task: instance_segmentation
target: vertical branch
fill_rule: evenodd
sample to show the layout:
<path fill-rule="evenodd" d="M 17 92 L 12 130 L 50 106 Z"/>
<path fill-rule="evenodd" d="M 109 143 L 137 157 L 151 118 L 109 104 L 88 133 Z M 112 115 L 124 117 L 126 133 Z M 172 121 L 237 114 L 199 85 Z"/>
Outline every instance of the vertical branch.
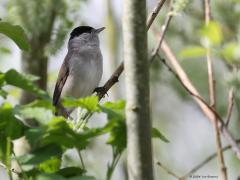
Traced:
<path fill-rule="evenodd" d="M 218 120 L 215 114 L 214 117 L 214 125 L 216 141 L 217 149 L 217 153 L 218 161 L 220 165 L 221 179 L 223 180 L 227 180 L 227 171 L 225 166 L 224 159 L 223 155 L 222 148 L 220 133 L 220 128 L 218 125 Z M 210 103 L 213 109 L 216 110 L 216 100 L 215 81 L 213 71 L 213 67 L 211 57 L 210 47 L 207 50 L 207 63 L 208 75 L 209 91 Z M 208 25 L 210 21 L 211 15 L 210 4 L 210 0 L 205 0 L 204 8 L 205 10 L 205 24 Z"/>
<path fill-rule="evenodd" d="M 234 101 L 233 89 L 232 87 L 229 91 L 228 99 L 228 103 L 227 116 L 226 125 L 228 128 L 229 122 L 230 122 L 233 109 Z"/>
<path fill-rule="evenodd" d="M 149 64 L 147 56 L 147 29 L 145 24 L 146 22 L 146 1 L 132 0 L 125 0 L 124 3 L 123 28 L 124 46 L 124 62 L 126 74 L 126 97 L 127 101 L 126 108 L 127 130 L 127 146 L 128 154 L 127 158 L 128 164 L 128 175 L 130 180 L 152 180 L 153 178 L 152 156 L 151 137 L 151 125 L 149 109 Z"/>

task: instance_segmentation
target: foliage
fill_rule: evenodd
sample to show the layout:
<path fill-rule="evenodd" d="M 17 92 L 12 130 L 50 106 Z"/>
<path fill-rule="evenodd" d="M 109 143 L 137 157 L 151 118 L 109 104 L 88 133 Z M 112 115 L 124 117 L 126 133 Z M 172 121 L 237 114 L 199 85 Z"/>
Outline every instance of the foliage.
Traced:
<path fill-rule="evenodd" d="M 0 160 L 5 164 L 11 179 L 11 161 L 16 160 L 22 171 L 17 175 L 22 179 L 32 179 L 43 180 L 60 179 L 93 180 L 96 178 L 86 175 L 87 171 L 83 163 L 81 167 L 61 167 L 62 157 L 65 152 L 69 149 L 74 148 L 78 151 L 80 156 L 83 149 L 86 149 L 89 144 L 95 137 L 108 134 L 107 144 L 111 146 L 113 151 L 113 160 L 108 166 L 107 178 L 110 179 L 113 172 L 122 153 L 126 148 L 126 141 L 125 106 L 125 101 L 109 102 L 100 105 L 96 96 L 87 97 L 82 99 L 64 99 L 63 104 L 67 107 L 75 107 L 85 109 L 89 116 L 80 117 L 80 121 L 84 121 L 88 117 L 88 118 L 94 113 L 101 113 L 106 114 L 107 120 L 105 126 L 94 128 L 89 128 L 85 125 L 79 127 L 74 121 L 70 121 L 62 117 L 58 117 L 54 115 L 55 108 L 52 106 L 50 98 L 46 92 L 34 86 L 33 82 L 38 80 L 36 76 L 22 74 L 13 69 L 4 73 L 0 72 L 0 96 L 7 99 L 8 93 L 5 89 L 6 85 L 10 85 L 32 93 L 36 96 L 36 100 L 26 105 L 13 105 L 7 102 L 3 103 L 0 107 Z M 22 137 L 24 136 L 31 147 L 31 152 L 27 154 L 19 156 L 15 156 L 13 149 L 13 145 L 12 141 Z M 21 47 L 22 45 L 21 33 L 16 33 L 13 38 L 11 35 L 12 25 L 7 24 L 4 34 L 8 35 Z M 153 137 L 159 138 L 165 142 L 169 142 L 155 127 L 153 130 Z M 34 128 L 26 125 L 24 121 L 28 119 L 31 119 L 37 122 L 38 126 Z M 29 46 L 23 45 L 23 49 Z"/>
<path fill-rule="evenodd" d="M 13 40 L 19 47 L 20 48 L 23 50 L 29 50 L 29 46 L 28 42 L 27 37 L 23 30 L 20 26 L 15 26 L 10 24 L 6 22 L 0 22 L 0 33 L 4 34 Z"/>

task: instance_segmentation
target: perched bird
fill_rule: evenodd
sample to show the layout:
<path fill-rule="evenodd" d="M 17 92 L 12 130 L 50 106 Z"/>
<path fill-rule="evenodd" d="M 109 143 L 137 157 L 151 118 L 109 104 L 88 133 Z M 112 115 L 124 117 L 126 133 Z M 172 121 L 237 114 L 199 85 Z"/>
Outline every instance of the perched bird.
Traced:
<path fill-rule="evenodd" d="M 104 27 L 98 29 L 88 26 L 79 26 L 70 33 L 70 37 L 68 43 L 68 51 L 66 56 L 59 72 L 53 96 L 53 105 L 57 107 L 57 114 L 65 115 L 65 117 L 69 115 L 73 109 L 66 110 L 62 107 L 60 102 L 61 96 L 68 96 L 72 97 L 77 98 L 85 97 L 91 95 L 97 87 L 102 76 L 103 67 L 102 56 L 98 34 L 106 28 Z"/>

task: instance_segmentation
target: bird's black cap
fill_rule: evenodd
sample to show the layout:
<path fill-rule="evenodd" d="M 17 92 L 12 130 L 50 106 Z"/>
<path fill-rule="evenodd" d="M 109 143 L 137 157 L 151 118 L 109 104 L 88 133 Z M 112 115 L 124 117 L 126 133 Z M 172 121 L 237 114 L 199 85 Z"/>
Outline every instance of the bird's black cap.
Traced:
<path fill-rule="evenodd" d="M 70 34 L 70 39 L 72 39 L 77 36 L 78 36 L 84 33 L 91 33 L 94 28 L 89 26 L 80 26 L 74 29 L 73 30 Z"/>

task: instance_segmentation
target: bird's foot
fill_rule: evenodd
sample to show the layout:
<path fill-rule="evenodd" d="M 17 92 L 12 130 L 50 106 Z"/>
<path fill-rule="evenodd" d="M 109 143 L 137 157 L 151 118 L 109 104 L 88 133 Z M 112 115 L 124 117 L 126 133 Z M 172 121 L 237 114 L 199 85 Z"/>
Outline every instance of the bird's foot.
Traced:
<path fill-rule="evenodd" d="M 104 86 L 100 87 L 96 87 L 93 92 L 93 93 L 96 92 L 98 96 L 99 95 L 103 95 L 104 98 L 105 93 L 108 97 L 108 95 Z"/>

